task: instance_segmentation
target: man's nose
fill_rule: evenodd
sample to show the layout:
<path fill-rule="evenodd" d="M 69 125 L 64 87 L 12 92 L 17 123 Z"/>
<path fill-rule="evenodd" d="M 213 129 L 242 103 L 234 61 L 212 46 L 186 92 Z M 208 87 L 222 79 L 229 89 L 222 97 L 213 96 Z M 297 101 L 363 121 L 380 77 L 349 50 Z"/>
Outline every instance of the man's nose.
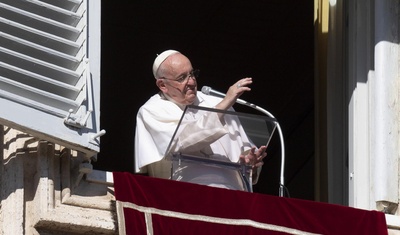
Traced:
<path fill-rule="evenodd" d="M 188 84 L 196 84 L 197 82 L 195 77 L 189 76 L 188 79 Z"/>

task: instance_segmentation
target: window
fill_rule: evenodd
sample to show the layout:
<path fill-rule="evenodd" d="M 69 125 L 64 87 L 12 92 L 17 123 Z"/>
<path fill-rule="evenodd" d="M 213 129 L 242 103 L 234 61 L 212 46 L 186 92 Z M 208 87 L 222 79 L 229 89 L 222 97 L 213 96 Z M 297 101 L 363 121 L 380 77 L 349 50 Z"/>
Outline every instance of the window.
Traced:
<path fill-rule="evenodd" d="M 0 0 L 0 123 L 38 137 L 90 155 L 96 154 L 99 150 L 99 136 L 103 134 L 100 130 L 99 116 L 100 84 L 100 1 L 75 0 Z"/>

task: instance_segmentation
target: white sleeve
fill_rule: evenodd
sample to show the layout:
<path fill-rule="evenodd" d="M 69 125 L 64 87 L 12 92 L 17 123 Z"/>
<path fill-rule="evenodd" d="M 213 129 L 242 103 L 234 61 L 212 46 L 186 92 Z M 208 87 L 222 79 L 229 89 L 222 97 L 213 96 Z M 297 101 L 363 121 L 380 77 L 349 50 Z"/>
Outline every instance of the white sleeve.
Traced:
<path fill-rule="evenodd" d="M 136 120 L 135 143 L 135 171 L 139 172 L 142 167 L 154 162 L 161 160 L 164 156 L 165 152 L 175 130 L 180 118 L 182 111 L 175 105 L 171 105 L 170 102 L 163 102 L 162 105 L 156 104 L 145 105 L 140 108 Z"/>

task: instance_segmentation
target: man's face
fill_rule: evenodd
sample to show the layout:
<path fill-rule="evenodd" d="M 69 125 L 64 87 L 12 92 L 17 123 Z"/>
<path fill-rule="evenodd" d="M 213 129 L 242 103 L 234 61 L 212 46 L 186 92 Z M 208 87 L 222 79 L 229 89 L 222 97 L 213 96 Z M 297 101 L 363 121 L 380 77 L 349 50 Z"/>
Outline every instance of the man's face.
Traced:
<path fill-rule="evenodd" d="M 172 98 L 176 102 L 180 104 L 185 105 L 193 104 L 196 98 L 197 88 L 197 84 L 196 79 L 193 74 L 193 69 L 191 63 L 187 57 L 181 54 L 173 54 L 164 61 L 162 65 L 164 73 L 162 78 L 157 79 L 157 85 L 160 89 L 163 92 Z"/>

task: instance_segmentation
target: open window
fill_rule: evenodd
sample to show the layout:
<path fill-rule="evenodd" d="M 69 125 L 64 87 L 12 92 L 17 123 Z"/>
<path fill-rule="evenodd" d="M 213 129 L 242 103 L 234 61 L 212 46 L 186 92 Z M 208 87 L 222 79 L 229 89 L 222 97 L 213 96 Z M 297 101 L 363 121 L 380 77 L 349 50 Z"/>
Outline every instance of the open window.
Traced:
<path fill-rule="evenodd" d="M 100 1 L 78 0 L 0 0 L 0 123 L 27 133 L 39 138 L 44 139 L 87 154 L 91 156 L 99 152 L 99 136 L 103 134 L 100 130 L 99 116 L 100 100 Z"/>

